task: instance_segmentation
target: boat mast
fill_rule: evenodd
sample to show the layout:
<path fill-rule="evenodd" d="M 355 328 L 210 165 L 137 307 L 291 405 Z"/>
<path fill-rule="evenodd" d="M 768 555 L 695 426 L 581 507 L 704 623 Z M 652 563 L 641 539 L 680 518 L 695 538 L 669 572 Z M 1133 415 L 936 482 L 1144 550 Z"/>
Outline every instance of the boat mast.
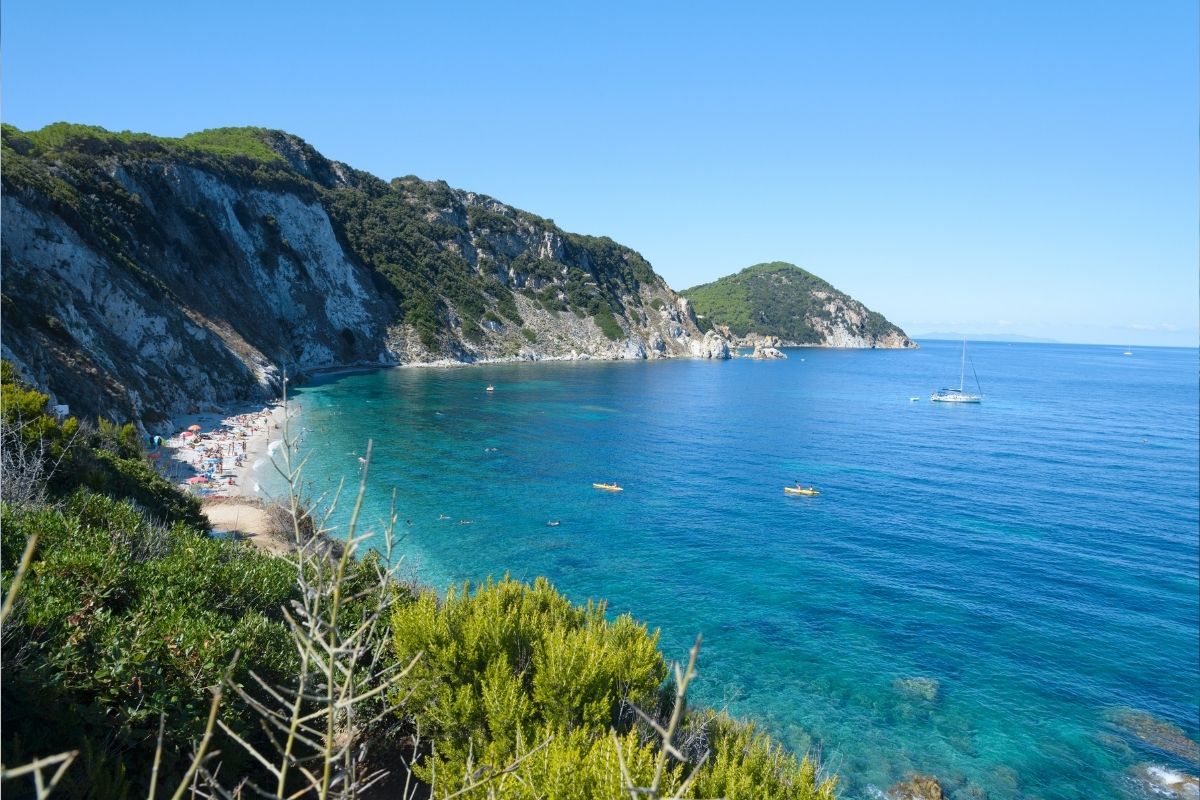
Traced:
<path fill-rule="evenodd" d="M 959 391 L 961 395 L 964 388 L 965 366 L 965 347 L 966 341 L 964 338 L 960 366 L 960 384 Z"/>

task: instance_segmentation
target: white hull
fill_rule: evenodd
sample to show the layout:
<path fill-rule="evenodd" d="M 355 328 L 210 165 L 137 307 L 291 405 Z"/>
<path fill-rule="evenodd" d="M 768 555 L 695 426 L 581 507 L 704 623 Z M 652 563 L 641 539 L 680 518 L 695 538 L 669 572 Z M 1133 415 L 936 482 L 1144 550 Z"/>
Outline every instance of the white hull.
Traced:
<path fill-rule="evenodd" d="M 957 403 L 968 403 L 977 404 L 982 402 L 983 394 L 972 394 L 964 392 L 966 343 L 964 339 L 960 367 L 960 385 L 957 389 L 949 388 L 943 388 L 932 393 L 930 399 L 934 402 Z"/>

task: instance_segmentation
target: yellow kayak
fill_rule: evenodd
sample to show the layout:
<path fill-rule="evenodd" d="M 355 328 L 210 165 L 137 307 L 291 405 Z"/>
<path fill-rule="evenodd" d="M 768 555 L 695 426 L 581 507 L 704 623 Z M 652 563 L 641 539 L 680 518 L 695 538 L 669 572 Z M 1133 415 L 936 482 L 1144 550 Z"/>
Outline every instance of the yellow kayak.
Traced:
<path fill-rule="evenodd" d="M 624 491 L 622 487 L 616 484 L 604 483 L 592 483 L 593 488 L 614 492 Z"/>
<path fill-rule="evenodd" d="M 784 487 L 785 494 L 789 494 L 807 496 L 817 496 L 821 493 L 813 487 L 804 488 L 800 487 Z"/>

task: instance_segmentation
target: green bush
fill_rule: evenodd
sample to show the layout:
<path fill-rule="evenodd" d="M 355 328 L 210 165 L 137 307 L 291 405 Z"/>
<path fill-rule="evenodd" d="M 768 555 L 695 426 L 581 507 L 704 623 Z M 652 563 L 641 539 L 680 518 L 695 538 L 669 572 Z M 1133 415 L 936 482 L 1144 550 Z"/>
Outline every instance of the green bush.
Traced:
<path fill-rule="evenodd" d="M 711 755 L 694 783 L 694 796 L 701 798 L 722 797 L 732 800 L 835 800 L 836 777 L 823 778 L 818 776 L 815 762 L 806 757 L 798 759 L 749 723 L 738 722 L 727 715 L 707 710 L 693 715 L 688 726 L 694 730 L 703 729 L 708 739 Z"/>
<path fill-rule="evenodd" d="M 68 773 L 67 796 L 101 796 L 89 784 L 132 785 L 140 796 L 147 789 L 160 715 L 165 715 L 167 748 L 162 775 L 180 775 L 190 756 L 190 743 L 202 730 L 210 697 L 205 687 L 218 683 L 236 651 L 247 654 L 235 678 L 247 681 L 250 667 L 267 680 L 284 681 L 294 672 L 296 657 L 278 609 L 293 595 L 293 573 L 288 564 L 237 543 L 215 541 L 179 523 L 168 528 L 150 521 L 133 504 L 80 490 L 58 508 L 16 508 L 5 504 L 0 512 L 4 535 L 0 565 L 7 584 L 28 536 L 39 535 L 37 551 L 24 583 L 18 609 L 8 623 L 14 644 L 3 649 L 3 758 L 9 764 L 68 748 L 83 748 L 85 759 Z M 241 734 L 258 737 L 243 709 L 231 703 L 222 718 Z M 225 768 L 237 770 L 247 767 L 232 750 Z"/>
<path fill-rule="evenodd" d="M 137 430 L 131 423 L 119 425 L 101 418 L 96 428 L 82 426 L 73 416 L 59 422 L 49 411 L 48 396 L 24 385 L 9 362 L 3 360 L 0 364 L 0 423 L 10 430 L 19 431 L 21 444 L 31 452 L 42 451 L 48 472 L 47 487 L 52 497 L 63 497 L 82 487 L 114 497 L 133 500 L 154 518 L 170 522 L 183 522 L 197 529 L 206 529 L 208 524 L 196 499 L 179 491 L 172 483 L 157 473 L 146 461 Z"/>
<path fill-rule="evenodd" d="M 525 339 L 531 344 L 536 343 L 538 339 L 537 334 L 532 330 L 528 328 L 521 328 L 521 332 Z"/>
<path fill-rule="evenodd" d="M 605 731 L 622 720 L 622 708 L 630 702 L 653 707 L 666 670 L 654 636 L 626 615 L 608 622 L 603 604 L 574 607 L 541 578 L 532 587 L 507 578 L 475 588 L 452 589 L 441 604 L 433 593 L 424 593 L 417 601 L 399 610 L 392 620 L 397 657 L 402 664 L 418 652 L 424 653 L 414 672 L 409 710 L 413 718 L 436 742 L 436 773 L 444 775 L 462 775 L 470 752 L 478 764 L 504 765 L 516 755 L 519 736 L 527 743 L 578 729 Z M 421 776 L 428 778 L 435 766 L 427 765 Z"/>
<path fill-rule="evenodd" d="M 626 614 L 608 621 L 603 603 L 575 607 L 541 577 L 531 586 L 507 578 L 450 591 L 443 603 L 430 591 L 396 611 L 391 630 L 400 664 L 422 653 L 408 684 L 407 718 L 433 742 L 433 751 L 416 770 L 423 779 L 498 771 L 524 755 L 516 769 L 467 797 L 506 800 L 620 798 L 629 796 L 622 784 L 615 735 L 634 785 L 649 786 L 659 754 L 659 742 L 635 716 L 633 705 L 652 715 L 671 713 L 665 665 L 657 646 L 657 637 Z M 731 800 L 834 800 L 834 781 L 819 781 L 813 762 L 795 758 L 754 728 L 713 712 L 690 714 L 686 726 L 693 740 L 708 742 L 685 763 L 669 759 L 661 788 L 666 796 L 705 758 L 687 797 L 727 797 Z"/>
<path fill-rule="evenodd" d="M 594 313 L 593 319 L 602 332 L 608 340 L 617 341 L 624 337 L 625 333 L 615 318 L 610 308 L 606 305 L 600 305 Z"/>

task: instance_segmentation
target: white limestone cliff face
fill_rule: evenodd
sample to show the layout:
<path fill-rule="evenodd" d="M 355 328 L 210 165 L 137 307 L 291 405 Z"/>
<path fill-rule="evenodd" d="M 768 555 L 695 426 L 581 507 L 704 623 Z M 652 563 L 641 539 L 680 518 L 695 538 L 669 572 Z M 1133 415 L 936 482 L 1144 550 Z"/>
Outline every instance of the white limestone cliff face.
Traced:
<path fill-rule="evenodd" d="M 760 334 L 752 332 L 740 337 L 731 334 L 726 326 L 718 326 L 735 346 L 753 348 L 757 351 L 790 347 L 816 346 L 833 348 L 888 349 L 917 348 L 916 344 L 900 331 L 894 330 L 880 336 L 869 333 L 867 323 L 869 311 L 857 301 L 845 303 L 824 293 L 813 293 L 825 301 L 823 308 L 830 317 L 813 315 L 806 317 L 806 322 L 821 335 L 820 344 L 789 342 L 777 336 Z M 768 357 L 752 354 L 753 358 Z M 770 357 L 787 357 L 782 354 Z"/>
<path fill-rule="evenodd" d="M 26 334 L 6 337 L 2 351 L 29 379 L 71 399 L 81 410 L 153 423 L 179 411 L 237 399 L 277 396 L 283 371 L 295 373 L 336 363 L 389 362 L 395 360 L 380 345 L 392 307 L 378 297 L 365 270 L 346 257 L 320 204 L 283 192 L 236 189 L 202 170 L 166 163 L 156 170 L 153 191 L 118 166 L 111 173 L 129 192 L 154 203 L 166 232 L 154 277 L 130 269 L 51 211 L 10 194 L 3 197 L 5 297 L 19 298 L 31 312 Z M 274 253 L 258 227 L 244 221 L 272 218 L 289 252 Z M 180 258 L 181 251 L 201 252 L 215 250 L 209 270 Z M 221 232 L 212 242 L 201 241 L 211 231 Z M 214 223 L 204 228 L 187 215 Z"/>
<path fill-rule="evenodd" d="M 869 310 L 857 301 L 852 299 L 840 300 L 826 292 L 813 292 L 814 297 L 824 302 L 824 310 L 829 314 L 829 318 L 814 316 L 808 318 L 809 323 L 823 335 L 823 346 L 838 348 L 911 348 L 917 346 L 907 337 L 896 330 L 880 338 L 867 333 Z"/>
<path fill-rule="evenodd" d="M 461 311 L 446 297 L 447 319 L 434 347 L 402 320 L 399 295 L 348 250 L 317 193 L 236 182 L 183 162 L 143 159 L 128 163 L 112 160 L 105 175 L 148 214 L 122 241 L 63 216 L 48 199 L 29 193 L 6 193 L 3 202 L 5 329 L 3 356 L 16 364 L 23 375 L 84 414 L 138 420 L 152 428 L 180 412 L 242 399 L 266 399 L 279 395 L 284 377 L 342 365 L 473 363 L 482 360 L 729 358 L 728 343 L 718 333 L 701 334 L 689 305 L 654 274 L 610 297 L 617 336 L 609 338 L 592 315 L 570 310 L 549 310 L 525 291 L 547 292 L 566 302 L 569 270 L 601 276 L 587 252 L 534 218 L 481 195 L 447 190 L 462 205 L 430 213 L 456 233 L 440 245 L 463 258 L 477 274 L 511 288 L 521 320 L 479 319 L 482 336 L 466 335 Z M 508 220 L 494 230 L 467 219 L 474 204 Z M 514 265 L 522 254 L 559 266 L 535 273 Z M 333 181 L 349 181 L 350 171 L 333 163 Z"/>

